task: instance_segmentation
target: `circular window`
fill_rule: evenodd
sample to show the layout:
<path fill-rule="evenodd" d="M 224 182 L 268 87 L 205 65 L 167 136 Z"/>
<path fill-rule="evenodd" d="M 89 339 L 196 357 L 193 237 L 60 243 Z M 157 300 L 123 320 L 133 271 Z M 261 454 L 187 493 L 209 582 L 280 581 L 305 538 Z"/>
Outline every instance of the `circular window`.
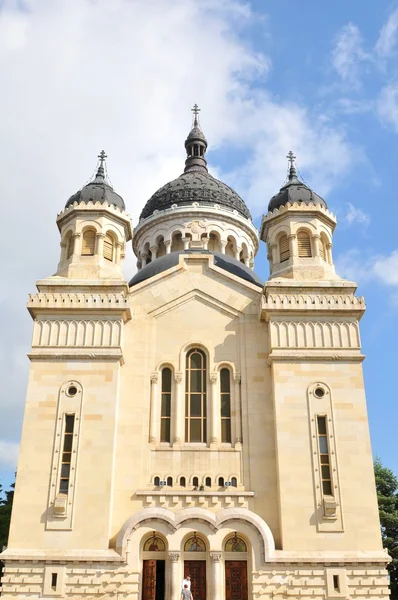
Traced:
<path fill-rule="evenodd" d="M 316 387 L 314 391 L 314 395 L 318 398 L 320 398 L 324 397 L 325 393 L 325 390 L 321 387 Z"/>
<path fill-rule="evenodd" d="M 72 385 L 68 388 L 67 393 L 70 396 L 75 396 L 77 393 L 77 387 L 73 385 Z"/>

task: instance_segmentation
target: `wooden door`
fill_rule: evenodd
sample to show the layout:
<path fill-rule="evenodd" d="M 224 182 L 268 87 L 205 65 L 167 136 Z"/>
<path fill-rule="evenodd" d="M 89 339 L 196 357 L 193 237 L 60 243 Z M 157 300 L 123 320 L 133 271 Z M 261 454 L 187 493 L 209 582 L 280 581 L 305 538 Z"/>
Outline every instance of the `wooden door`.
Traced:
<path fill-rule="evenodd" d="M 204 560 L 198 561 L 190 560 L 184 562 L 184 578 L 189 574 L 191 578 L 191 590 L 194 600 L 206 600 L 206 561 Z"/>
<path fill-rule="evenodd" d="M 143 560 L 143 575 L 142 596 L 142 600 L 155 600 L 156 594 L 156 560 Z"/>
<path fill-rule="evenodd" d="M 247 575 L 247 561 L 225 561 L 226 587 L 226 600 L 248 600 Z"/>

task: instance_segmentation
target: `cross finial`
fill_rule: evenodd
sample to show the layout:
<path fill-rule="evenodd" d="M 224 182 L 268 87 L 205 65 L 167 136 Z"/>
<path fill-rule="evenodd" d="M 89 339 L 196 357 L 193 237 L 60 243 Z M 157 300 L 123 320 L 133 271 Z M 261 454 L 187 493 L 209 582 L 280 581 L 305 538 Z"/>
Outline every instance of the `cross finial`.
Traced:
<path fill-rule="evenodd" d="M 97 176 L 104 177 L 105 177 L 105 171 L 104 167 L 105 159 L 108 157 L 103 149 L 98 156 L 99 160 L 99 164 L 97 172 Z"/>
<path fill-rule="evenodd" d="M 295 164 L 294 160 L 295 162 L 296 157 L 290 149 L 286 157 L 288 159 L 289 165 L 289 181 L 298 176 L 296 174 Z"/>
<path fill-rule="evenodd" d="M 195 103 L 192 109 L 190 110 L 193 112 L 194 116 L 194 126 L 198 126 L 198 115 L 201 109 L 200 109 L 196 103 Z"/>

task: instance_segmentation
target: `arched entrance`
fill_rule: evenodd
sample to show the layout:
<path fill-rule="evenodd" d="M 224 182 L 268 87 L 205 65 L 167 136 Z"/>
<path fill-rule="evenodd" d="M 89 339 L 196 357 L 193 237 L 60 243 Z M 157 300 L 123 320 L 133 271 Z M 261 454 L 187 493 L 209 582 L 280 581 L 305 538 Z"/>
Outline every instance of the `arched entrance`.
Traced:
<path fill-rule="evenodd" d="M 247 543 L 236 533 L 226 540 L 224 551 L 225 563 L 225 600 L 248 600 L 248 588 L 247 565 Z"/>
<path fill-rule="evenodd" d="M 157 532 L 153 531 L 144 541 L 142 551 L 143 564 L 142 585 L 142 600 L 164 600 L 165 596 L 166 551 L 166 545 L 164 540 Z"/>
<path fill-rule="evenodd" d="M 194 600 L 206 600 L 206 544 L 202 537 L 198 536 L 196 532 L 191 535 L 185 540 L 184 547 L 184 579 L 189 575 L 191 579 L 191 590 Z"/>

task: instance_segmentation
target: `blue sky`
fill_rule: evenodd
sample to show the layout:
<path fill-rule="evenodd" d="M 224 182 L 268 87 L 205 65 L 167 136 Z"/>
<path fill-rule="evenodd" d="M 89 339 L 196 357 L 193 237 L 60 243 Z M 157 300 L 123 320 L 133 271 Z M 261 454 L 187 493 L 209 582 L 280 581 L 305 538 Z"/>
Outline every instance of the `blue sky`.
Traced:
<path fill-rule="evenodd" d="M 108 152 L 108 172 L 117 191 L 123 195 L 134 224 L 145 201 L 158 187 L 181 173 L 184 157 L 183 143 L 190 124 L 190 108 L 195 101 L 201 106 L 201 123 L 209 142 L 209 165 L 212 172 L 234 187 L 248 203 L 258 226 L 269 199 L 285 181 L 287 151 L 293 149 L 302 178 L 325 198 L 338 219 L 333 251 L 338 274 L 358 282 L 358 293 L 366 296 L 367 312 L 361 323 L 362 346 L 367 357 L 364 366 L 373 451 L 398 474 L 398 454 L 394 440 L 398 413 L 394 382 L 398 310 L 398 246 L 396 204 L 396 163 L 398 134 L 398 2 L 262 0 L 240 1 L 148 0 L 144 3 L 125 0 L 104 1 L 28 0 L 22 4 L 13 0 L 0 2 L 0 89 L 7 91 L 0 96 L 0 159 L 1 201 L 7 227 L 0 241 L 3 277 L 9 282 L 0 292 L 2 331 L 0 343 L 0 375 L 4 384 L 0 404 L 0 483 L 9 484 L 14 472 L 22 419 L 32 325 L 24 304 L 37 279 L 54 273 L 59 257 L 59 238 L 54 219 L 68 198 L 91 177 L 102 146 Z M 269 275 L 263 246 L 256 259 L 256 270 L 264 280 Z M 131 249 L 126 261 L 126 278 L 133 274 L 135 261 Z"/>

